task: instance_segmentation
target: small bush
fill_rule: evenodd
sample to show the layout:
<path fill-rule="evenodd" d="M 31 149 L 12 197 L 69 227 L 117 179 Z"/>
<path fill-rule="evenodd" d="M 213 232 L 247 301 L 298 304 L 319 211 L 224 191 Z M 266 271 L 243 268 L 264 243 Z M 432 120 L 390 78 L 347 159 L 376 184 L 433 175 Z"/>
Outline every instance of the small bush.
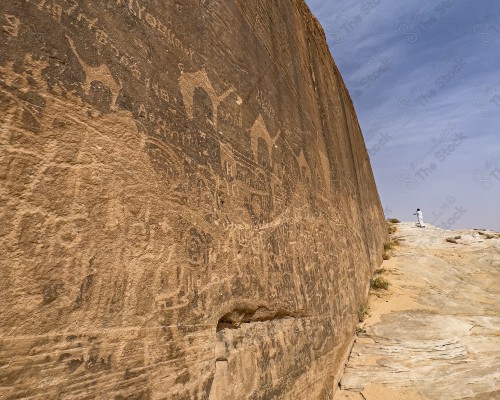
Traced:
<path fill-rule="evenodd" d="M 387 271 L 385 268 L 378 268 L 380 269 L 376 269 L 374 272 L 375 275 L 379 275 Z"/>
<path fill-rule="evenodd" d="M 360 327 L 356 327 L 356 328 L 355 332 L 356 336 L 360 336 L 362 334 L 366 333 L 366 330 Z"/>
<path fill-rule="evenodd" d="M 389 286 L 389 282 L 380 276 L 370 280 L 370 288 L 373 289 L 378 290 L 382 289 L 387 290 Z"/>
<path fill-rule="evenodd" d="M 389 242 L 384 244 L 384 250 L 386 251 L 393 250 L 396 246 L 400 244 L 400 241 L 398 239 L 394 239 Z"/>
<path fill-rule="evenodd" d="M 394 249 L 396 246 L 400 244 L 400 241 L 398 239 L 394 239 L 389 242 L 385 243 L 384 242 L 384 247 L 383 260 L 387 260 L 390 259 L 391 255 L 390 251 Z"/>
<path fill-rule="evenodd" d="M 393 221 L 397 221 L 398 224 L 399 222 L 399 220 L 393 218 L 391 219 L 386 220 L 386 225 L 389 236 L 397 231 L 397 227 L 393 224 L 397 223 Z"/>
<path fill-rule="evenodd" d="M 489 234 L 487 234 L 486 237 L 486 239 L 492 239 L 496 236 Z"/>
<path fill-rule="evenodd" d="M 399 222 L 401 221 L 396 218 L 391 218 L 387 220 L 389 221 L 388 222 L 392 223 L 393 224 L 401 223 Z"/>
<path fill-rule="evenodd" d="M 456 238 L 448 238 L 447 237 L 446 242 L 457 244 L 459 243 L 454 239 Z"/>
<path fill-rule="evenodd" d="M 461 236 L 455 236 L 454 239 L 461 239 Z"/>

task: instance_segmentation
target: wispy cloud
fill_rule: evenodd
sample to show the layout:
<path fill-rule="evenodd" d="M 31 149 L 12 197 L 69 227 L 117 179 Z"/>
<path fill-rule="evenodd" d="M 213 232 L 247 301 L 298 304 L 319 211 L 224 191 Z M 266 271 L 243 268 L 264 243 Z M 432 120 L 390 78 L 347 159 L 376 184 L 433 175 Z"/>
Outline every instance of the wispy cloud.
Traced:
<path fill-rule="evenodd" d="M 500 175 L 496 179 L 495 162 L 488 167 L 488 160 L 498 159 L 498 167 L 500 172 L 500 6 L 497 0 L 470 1 L 466 0 L 409 0 L 402 2 L 383 0 L 339 0 L 332 2 L 325 0 L 306 0 L 311 10 L 322 24 L 333 56 L 344 78 L 354 102 L 370 156 L 383 205 L 395 216 L 407 221 L 416 207 L 433 210 L 450 195 L 468 211 L 455 223 L 454 228 L 480 225 L 500 230 L 500 214 L 497 209 L 500 196 Z"/>

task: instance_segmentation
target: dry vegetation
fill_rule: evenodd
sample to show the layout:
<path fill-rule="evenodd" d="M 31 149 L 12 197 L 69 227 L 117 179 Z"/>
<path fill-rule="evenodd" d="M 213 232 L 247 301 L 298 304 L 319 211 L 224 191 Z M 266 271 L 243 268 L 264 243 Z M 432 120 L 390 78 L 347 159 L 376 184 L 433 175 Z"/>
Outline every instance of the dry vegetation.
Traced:
<path fill-rule="evenodd" d="M 391 252 L 396 246 L 400 244 L 400 241 L 397 239 L 391 239 L 390 241 L 384 244 L 384 248 L 383 259 L 386 260 L 390 259 L 392 252 Z"/>
<path fill-rule="evenodd" d="M 391 238 L 389 242 L 384 244 L 384 247 L 383 260 L 387 260 L 390 259 L 391 255 L 391 250 L 392 250 L 399 244 L 399 240 L 397 239 L 393 239 Z M 389 218 L 391 219 L 386 220 L 386 224 L 388 233 L 390 236 L 394 234 L 397 230 L 397 228 L 396 224 L 400 222 L 399 220 L 394 218 Z"/>
<path fill-rule="evenodd" d="M 370 288 L 376 290 L 380 290 L 382 289 L 387 290 L 389 286 L 389 282 L 384 278 L 380 276 L 379 276 L 372 279 L 370 281 Z"/>
<path fill-rule="evenodd" d="M 386 222 L 387 230 L 389 234 L 390 235 L 396 232 L 397 231 L 397 227 L 392 223 L 387 220 Z"/>
<path fill-rule="evenodd" d="M 360 305 L 358 312 L 358 318 L 359 322 L 364 322 L 365 318 L 368 314 L 368 310 L 369 308 L 367 304 L 368 303 Z"/>

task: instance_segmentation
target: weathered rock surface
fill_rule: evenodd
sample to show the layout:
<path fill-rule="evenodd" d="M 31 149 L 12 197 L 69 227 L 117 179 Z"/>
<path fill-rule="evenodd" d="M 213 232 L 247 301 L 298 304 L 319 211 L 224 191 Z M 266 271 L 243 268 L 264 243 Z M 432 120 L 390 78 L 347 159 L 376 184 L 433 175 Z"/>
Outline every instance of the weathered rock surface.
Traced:
<path fill-rule="evenodd" d="M 366 298 L 369 274 L 379 262 L 386 229 L 372 173 L 351 101 L 326 46 L 322 30 L 301 1 L 123 0 L 17 0 L 0 2 L 0 147 L 1 256 L 0 307 L 0 397 L 7 399 L 317 399 L 330 393 L 336 382 L 338 369 L 350 345 L 359 304 Z"/>
<path fill-rule="evenodd" d="M 341 383 L 343 391 L 337 392 L 335 400 L 369 400 L 404 399 L 412 400 L 471 399 L 491 400 L 500 398 L 500 234 L 468 230 L 448 231 L 427 225 L 425 229 L 416 228 L 414 223 L 401 223 L 395 235 L 403 240 L 391 260 L 383 262 L 384 276 L 391 284 L 388 292 L 378 292 L 379 297 L 372 297 L 371 316 L 366 320 L 365 331 L 355 343 Z M 457 237 L 455 244 L 445 239 Z"/>

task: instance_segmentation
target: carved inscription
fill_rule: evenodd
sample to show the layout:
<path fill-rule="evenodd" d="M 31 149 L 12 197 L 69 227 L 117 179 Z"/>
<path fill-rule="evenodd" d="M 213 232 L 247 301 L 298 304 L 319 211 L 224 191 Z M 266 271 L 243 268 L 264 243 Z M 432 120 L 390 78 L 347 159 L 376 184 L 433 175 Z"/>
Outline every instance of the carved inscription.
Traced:
<path fill-rule="evenodd" d="M 14 15 L 8 14 L 4 14 L 4 19 L 5 23 L 2 26 L 3 31 L 12 37 L 17 37 L 19 32 L 20 21 L 18 17 Z"/>
<path fill-rule="evenodd" d="M 185 46 L 175 33 L 163 22 L 161 18 L 156 15 L 138 0 L 116 0 L 116 4 L 125 6 L 129 14 L 143 23 L 146 27 L 155 31 L 155 33 L 159 33 L 162 37 L 166 39 L 166 43 L 180 51 L 183 55 L 191 60 L 193 60 L 194 50 L 187 46 Z"/>
<path fill-rule="evenodd" d="M 353 112 L 348 106 L 333 126 L 331 109 L 321 104 L 308 78 L 312 69 L 327 93 L 348 93 L 331 79 L 333 66 L 319 28 L 302 1 L 283 2 L 237 1 L 228 6 L 220 1 L 84 0 L 0 0 L 0 36 L 6 50 L 0 54 L 0 156 L 0 239 L 7 250 L 0 285 L 0 398 L 226 399 L 319 398 L 348 349 L 359 302 L 364 300 L 368 272 L 383 244 L 384 222 L 377 214 L 376 195 L 367 165 L 343 165 L 338 172 L 331 167 L 355 151 L 361 164 L 364 149 Z M 330 191 L 330 176 L 342 180 Z M 347 100 L 340 96 L 336 101 L 343 107 Z"/>
<path fill-rule="evenodd" d="M 257 90 L 257 96 L 256 98 L 258 103 L 262 109 L 263 113 L 269 118 L 274 119 L 275 117 L 275 111 L 272 105 L 261 90 L 259 90 L 261 89 Z"/>
<path fill-rule="evenodd" d="M 107 65 L 103 64 L 97 67 L 91 66 L 84 61 L 79 54 L 73 41 L 69 36 L 66 36 L 72 50 L 84 71 L 85 75 L 84 91 L 88 96 L 92 82 L 99 81 L 111 91 L 111 108 L 115 108 L 118 96 L 122 87 L 120 83 L 113 77 Z"/>
<path fill-rule="evenodd" d="M 99 18 L 90 16 L 82 10 L 80 5 L 74 0 L 63 0 L 64 7 L 54 0 L 26 0 L 36 5 L 37 9 L 49 14 L 52 18 L 58 22 L 63 23 L 62 17 L 65 16 L 78 24 L 77 25 L 91 32 L 95 38 L 96 44 L 105 48 L 118 61 L 119 65 L 127 70 L 134 78 L 138 82 L 145 87 L 158 99 L 170 104 L 175 104 L 177 100 L 158 79 L 151 76 L 135 57 L 128 54 L 121 46 L 117 44 L 118 41 L 109 34 L 104 28 L 99 25 Z M 172 111 L 176 108 L 168 108 Z M 115 84 L 118 84 L 115 79 Z"/>

